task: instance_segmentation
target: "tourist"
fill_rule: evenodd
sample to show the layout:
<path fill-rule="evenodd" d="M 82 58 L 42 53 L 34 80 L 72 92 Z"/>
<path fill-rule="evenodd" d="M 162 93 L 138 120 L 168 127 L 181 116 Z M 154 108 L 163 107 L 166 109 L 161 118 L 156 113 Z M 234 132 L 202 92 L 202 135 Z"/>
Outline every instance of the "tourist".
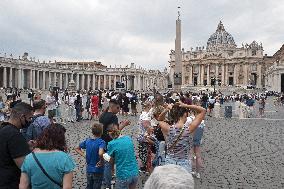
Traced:
<path fill-rule="evenodd" d="M 106 148 L 105 143 L 105 141 L 101 139 L 101 136 L 103 132 L 103 126 L 100 124 L 95 123 L 92 127 L 92 133 L 94 137 L 93 138 L 89 138 L 80 143 L 79 147 L 78 147 L 74 150 L 82 156 L 85 157 L 85 156 L 81 149 L 85 149 L 86 151 L 86 160 L 87 164 L 86 168 L 87 180 L 87 189 L 101 189 L 102 182 L 103 178 L 104 167 L 103 166 L 104 161 L 103 160 L 104 149 Z"/>
<path fill-rule="evenodd" d="M 194 155 L 193 158 L 192 158 L 195 163 L 192 163 L 196 165 L 196 167 L 195 171 L 191 172 L 193 176 L 194 176 L 199 179 L 200 179 L 200 171 L 202 166 L 201 151 L 201 140 L 202 138 L 205 125 L 204 121 L 203 119 L 201 123 L 194 132 L 193 135 L 193 151 Z M 191 116 L 189 116 L 187 121 L 191 122 L 191 121 L 195 119 L 194 111 L 193 113 L 192 111 L 193 115 Z"/>
<path fill-rule="evenodd" d="M 172 107 L 168 105 L 168 110 L 170 110 L 170 115 L 172 119 L 172 123 L 171 125 L 164 121 L 160 121 L 159 124 L 162 130 L 164 136 L 166 140 L 167 147 L 166 164 L 174 164 L 183 166 L 190 174 L 192 170 L 191 163 L 189 156 L 189 152 L 192 141 L 190 136 L 196 129 L 204 119 L 206 111 L 205 109 L 199 106 L 193 105 L 187 105 L 183 103 L 179 102 Z M 196 117 L 192 122 L 188 122 L 187 119 L 189 110 L 196 111 Z"/>
<path fill-rule="evenodd" d="M 141 171 L 145 171 L 151 173 L 156 165 L 156 164 L 152 163 L 155 158 L 155 154 L 156 154 L 159 143 L 154 134 L 154 129 L 151 125 L 150 118 L 148 121 L 146 117 L 146 119 L 142 120 L 140 124 L 140 129 L 141 131 L 137 138 L 137 139 L 139 143 L 138 147 L 138 151 L 139 157 L 142 163 L 142 165 L 140 168 Z"/>
<path fill-rule="evenodd" d="M 109 135 L 113 140 L 108 143 L 107 147 L 108 151 L 107 152 L 108 154 L 111 158 L 111 162 L 115 161 L 116 169 L 116 184 L 115 184 L 117 189 L 123 189 L 127 188 L 131 189 L 135 189 L 138 181 L 138 164 L 136 158 L 134 147 L 134 145 L 130 136 L 124 135 L 120 135 L 120 129 L 117 124 L 112 124 L 108 126 L 108 131 Z"/>
<path fill-rule="evenodd" d="M 10 117 L 8 121 L 1 124 L 0 129 L 0 184 L 0 188 L 19 189 L 20 176 L 21 172 L 20 169 L 24 160 L 26 155 L 30 153 L 29 146 L 22 134 L 20 133 L 20 129 L 25 128 L 28 126 L 33 116 L 33 109 L 28 103 L 21 102 L 16 105 L 11 111 Z"/>
<path fill-rule="evenodd" d="M 247 99 L 246 100 L 246 104 L 248 107 L 248 117 L 251 117 L 253 112 L 254 106 L 255 101 L 254 100 L 251 95 L 248 95 Z"/>
<path fill-rule="evenodd" d="M 87 118 L 85 119 L 89 120 L 90 119 L 91 121 L 92 115 L 90 111 L 91 103 L 91 96 L 92 98 L 91 92 L 88 92 L 88 93 L 86 97 L 85 110 L 86 108 Z"/>
<path fill-rule="evenodd" d="M 264 98 L 260 98 L 259 102 L 258 100 L 259 106 L 259 116 L 262 117 L 264 116 L 265 104 L 265 99 Z"/>
<path fill-rule="evenodd" d="M 82 118 L 82 108 L 83 110 L 82 104 L 82 100 L 80 95 L 77 95 L 76 98 L 75 102 L 74 100 L 74 105 L 76 112 L 76 121 L 79 122 L 80 122 L 80 121 Z"/>
<path fill-rule="evenodd" d="M 4 104 L 3 99 L 1 95 L 0 97 L 0 122 L 4 121 L 5 119 L 5 102 Z"/>
<path fill-rule="evenodd" d="M 212 117 L 212 115 L 211 115 L 214 108 L 215 100 L 214 96 L 210 96 L 209 100 L 208 101 L 208 116 Z"/>
<path fill-rule="evenodd" d="M 34 93 L 32 89 L 31 88 L 29 94 L 28 92 L 28 97 L 30 100 L 30 105 L 32 105 L 34 100 Z"/>
<path fill-rule="evenodd" d="M 76 117 L 76 112 L 74 103 L 76 99 L 75 95 L 74 97 L 75 94 L 73 93 L 68 95 L 70 96 L 67 98 L 67 102 L 66 102 L 68 106 L 67 119 L 68 122 L 74 123 L 74 121 Z"/>
<path fill-rule="evenodd" d="M 33 152 L 26 156 L 26 157 L 21 168 L 22 173 L 21 174 L 19 189 L 23 189 L 34 188 L 53 188 L 55 189 L 64 188 L 72 189 L 73 172 L 75 167 L 75 164 L 71 157 L 66 153 L 67 148 L 66 144 L 65 135 L 65 128 L 59 124 L 55 124 L 50 127 L 46 128 L 36 141 L 36 147 Z"/>
<path fill-rule="evenodd" d="M 96 92 L 94 92 L 91 98 L 91 119 L 94 117 L 96 121 L 99 117 L 99 97 L 98 97 Z"/>
<path fill-rule="evenodd" d="M 129 111 L 129 102 L 130 104 L 129 98 L 125 95 L 127 94 L 123 94 L 122 99 L 122 107 L 121 105 L 122 111 L 122 116 L 127 116 Z"/>
<path fill-rule="evenodd" d="M 54 91 L 50 91 L 48 95 L 46 97 L 46 102 L 48 114 L 48 116 L 51 120 L 52 119 L 56 116 L 56 102 L 55 93 Z"/>
<path fill-rule="evenodd" d="M 155 168 L 153 172 L 147 180 L 144 186 L 144 189 L 194 189 L 194 181 L 192 175 L 189 174 L 182 166 L 176 165 L 163 165 L 165 166 L 160 166 Z"/>
<path fill-rule="evenodd" d="M 120 107 L 117 101 L 115 100 L 110 100 L 108 109 L 100 115 L 99 121 L 102 125 L 103 123 L 103 132 L 102 139 L 106 142 L 106 146 L 112 139 L 108 134 L 108 132 L 107 130 L 109 125 L 113 124 L 117 125 L 120 130 L 121 130 L 126 126 L 130 124 L 130 121 L 122 121 L 119 125 L 118 120 L 118 119 L 116 115 L 120 110 Z M 111 177 L 112 179 L 111 172 L 111 165 L 107 162 L 105 162 L 104 169 L 104 181 L 105 187 L 111 187 Z"/>
<path fill-rule="evenodd" d="M 32 121 L 27 129 L 27 131 L 25 135 L 26 139 L 32 143 L 36 140 L 43 131 L 45 129 L 50 126 L 52 122 L 49 118 L 48 116 L 45 116 L 46 108 L 46 104 L 45 100 L 41 99 L 42 100 L 35 100 L 33 104 L 34 111 L 34 115 L 33 116 Z"/>
<path fill-rule="evenodd" d="M 130 97 L 131 110 L 131 114 L 134 116 L 138 115 L 137 114 L 137 101 L 138 103 L 137 95 L 134 93 L 133 92 L 131 99 Z"/>

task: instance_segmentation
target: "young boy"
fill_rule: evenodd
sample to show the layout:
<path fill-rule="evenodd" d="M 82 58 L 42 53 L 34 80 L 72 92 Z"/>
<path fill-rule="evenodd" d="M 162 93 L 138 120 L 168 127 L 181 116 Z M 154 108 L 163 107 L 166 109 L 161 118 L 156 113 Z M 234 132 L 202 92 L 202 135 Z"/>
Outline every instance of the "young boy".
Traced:
<path fill-rule="evenodd" d="M 108 152 L 107 152 L 110 157 L 111 157 L 110 161 L 115 163 L 116 165 L 116 188 L 122 189 L 126 188 L 131 189 L 135 189 L 138 181 L 138 164 L 136 158 L 134 149 L 134 145 L 130 136 L 122 135 L 120 135 L 120 131 L 117 125 L 113 124 L 112 124 L 108 126 L 108 132 L 110 136 L 113 140 L 110 141 L 107 146 Z"/>
<path fill-rule="evenodd" d="M 100 138 L 102 134 L 103 130 L 103 126 L 102 125 L 98 123 L 94 123 L 92 127 L 92 133 L 94 136 L 94 138 L 89 138 L 84 141 L 80 143 L 79 147 L 76 148 L 75 151 L 82 156 L 85 157 L 84 152 L 80 149 L 86 149 L 86 159 L 87 165 L 86 169 L 87 179 L 87 189 L 101 189 L 101 188 L 103 177 L 104 168 L 103 163 L 103 156 L 105 147 L 105 141 Z"/>

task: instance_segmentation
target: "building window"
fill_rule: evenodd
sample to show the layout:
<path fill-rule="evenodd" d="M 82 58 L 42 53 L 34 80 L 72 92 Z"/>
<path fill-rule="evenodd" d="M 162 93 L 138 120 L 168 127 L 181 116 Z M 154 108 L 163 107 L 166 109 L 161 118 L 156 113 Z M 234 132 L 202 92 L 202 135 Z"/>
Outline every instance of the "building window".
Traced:
<path fill-rule="evenodd" d="M 256 50 L 253 50 L 252 52 L 252 56 L 255 56 L 256 54 Z"/>

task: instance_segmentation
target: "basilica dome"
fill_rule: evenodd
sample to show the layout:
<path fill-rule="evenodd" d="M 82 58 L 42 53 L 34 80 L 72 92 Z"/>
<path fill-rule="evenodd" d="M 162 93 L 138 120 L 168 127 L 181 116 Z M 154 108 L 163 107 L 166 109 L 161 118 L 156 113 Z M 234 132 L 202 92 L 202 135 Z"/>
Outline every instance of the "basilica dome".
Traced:
<path fill-rule="evenodd" d="M 218 25 L 216 32 L 212 34 L 208 40 L 207 45 L 207 51 L 214 51 L 225 50 L 229 50 L 233 49 L 237 47 L 231 34 L 228 33 L 225 29 L 221 21 L 220 22 Z"/>

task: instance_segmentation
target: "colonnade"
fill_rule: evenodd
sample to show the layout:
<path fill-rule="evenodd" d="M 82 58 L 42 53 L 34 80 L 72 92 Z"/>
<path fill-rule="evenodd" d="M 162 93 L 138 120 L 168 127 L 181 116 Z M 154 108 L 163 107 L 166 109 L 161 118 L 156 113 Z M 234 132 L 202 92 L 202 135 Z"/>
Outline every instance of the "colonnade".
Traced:
<path fill-rule="evenodd" d="M 116 73 L 111 73 L 99 71 L 98 72 L 92 71 L 77 71 L 53 69 L 29 68 L 21 67 L 23 68 L 15 67 L 7 67 L 4 65 L 0 65 L 0 87 L 6 88 L 11 87 L 31 89 L 36 89 L 47 90 L 53 87 L 58 87 L 61 89 L 65 89 L 68 87 L 68 83 L 72 80 L 74 81 L 77 90 L 82 89 L 86 90 L 93 89 L 109 89 L 116 90 L 116 82 L 120 82 L 124 83 L 127 90 L 147 90 L 157 88 L 165 89 L 167 85 L 166 81 L 162 78 L 158 78 L 153 75 L 148 75 L 141 73 L 137 73 L 131 74 L 118 72 Z"/>

